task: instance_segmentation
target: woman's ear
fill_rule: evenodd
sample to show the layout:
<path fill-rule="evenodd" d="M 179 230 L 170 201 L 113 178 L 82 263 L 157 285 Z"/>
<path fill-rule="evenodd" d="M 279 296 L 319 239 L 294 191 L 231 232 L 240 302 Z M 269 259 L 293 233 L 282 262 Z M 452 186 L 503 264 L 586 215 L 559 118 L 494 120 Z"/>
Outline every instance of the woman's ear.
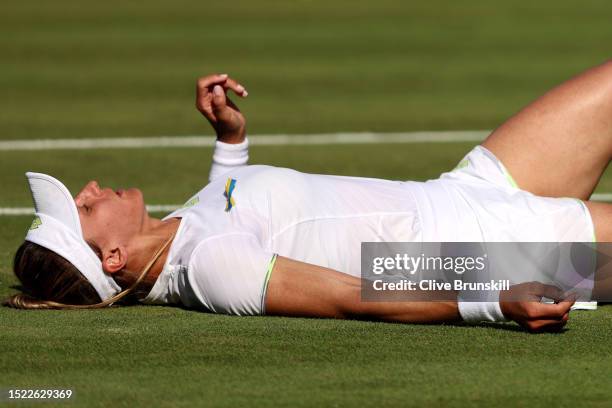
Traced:
<path fill-rule="evenodd" d="M 109 250 L 103 250 L 102 265 L 105 272 L 109 274 L 112 274 L 117 272 L 124 268 L 127 262 L 127 249 L 121 245 L 116 247 Z"/>

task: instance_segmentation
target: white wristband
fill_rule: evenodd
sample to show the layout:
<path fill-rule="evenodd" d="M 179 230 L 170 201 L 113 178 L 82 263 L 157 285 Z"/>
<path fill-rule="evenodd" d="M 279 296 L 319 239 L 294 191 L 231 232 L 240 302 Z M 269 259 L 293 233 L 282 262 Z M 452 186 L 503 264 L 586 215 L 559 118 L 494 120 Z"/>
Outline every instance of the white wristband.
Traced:
<path fill-rule="evenodd" d="M 236 144 L 232 144 L 216 141 L 212 161 L 211 169 L 209 175 L 209 180 L 211 181 L 233 169 L 246 165 L 249 159 L 248 150 L 249 146 L 249 142 L 247 138 L 243 142 Z"/>
<path fill-rule="evenodd" d="M 502 313 L 498 299 L 499 299 L 499 292 L 492 293 L 489 299 L 494 301 L 479 302 L 469 301 L 461 301 L 461 296 L 459 296 L 458 306 L 460 315 L 464 321 L 469 323 L 488 322 L 503 322 L 510 321 Z"/>

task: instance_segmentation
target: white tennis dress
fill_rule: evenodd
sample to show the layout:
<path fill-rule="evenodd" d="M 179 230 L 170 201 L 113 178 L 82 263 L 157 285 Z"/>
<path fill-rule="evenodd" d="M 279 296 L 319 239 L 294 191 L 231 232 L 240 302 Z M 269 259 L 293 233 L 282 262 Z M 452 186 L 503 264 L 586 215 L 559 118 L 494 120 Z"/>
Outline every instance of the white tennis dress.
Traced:
<path fill-rule="evenodd" d="M 152 290 L 142 302 L 150 304 L 176 304 L 217 313 L 244 315 L 265 314 L 264 302 L 267 285 L 276 255 L 326 267 L 360 278 L 361 242 L 438 241 L 454 241 L 591 242 L 595 233 L 588 210 L 579 199 L 543 198 L 518 189 L 501 163 L 485 148 L 478 146 L 467 155 L 454 170 L 428 182 L 392 181 L 377 179 L 307 174 L 288 169 L 261 165 L 240 167 L 217 177 L 188 201 L 185 206 L 164 218 L 182 218 L 163 269 Z"/>

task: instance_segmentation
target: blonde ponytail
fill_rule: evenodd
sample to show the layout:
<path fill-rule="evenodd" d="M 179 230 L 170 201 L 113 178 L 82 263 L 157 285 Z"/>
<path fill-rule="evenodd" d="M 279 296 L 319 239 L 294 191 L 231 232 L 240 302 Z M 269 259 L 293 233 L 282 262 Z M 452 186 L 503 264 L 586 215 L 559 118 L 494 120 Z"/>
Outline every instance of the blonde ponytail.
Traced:
<path fill-rule="evenodd" d="M 111 305 L 123 298 L 133 291 L 139 285 L 149 272 L 152 267 L 172 241 L 175 235 L 174 232 L 168 240 L 161 245 L 148 263 L 143 269 L 138 278 L 130 287 L 110 298 L 99 303 L 78 305 L 70 304 L 65 304 L 48 300 L 42 300 L 22 293 L 14 295 L 3 302 L 3 305 L 19 309 L 97 309 L 106 307 Z"/>
<path fill-rule="evenodd" d="M 18 294 L 14 295 L 4 301 L 3 301 L 2 305 L 10 307 L 20 309 L 58 309 L 57 305 L 66 306 L 59 303 L 51 301 L 40 300 L 23 293 Z"/>

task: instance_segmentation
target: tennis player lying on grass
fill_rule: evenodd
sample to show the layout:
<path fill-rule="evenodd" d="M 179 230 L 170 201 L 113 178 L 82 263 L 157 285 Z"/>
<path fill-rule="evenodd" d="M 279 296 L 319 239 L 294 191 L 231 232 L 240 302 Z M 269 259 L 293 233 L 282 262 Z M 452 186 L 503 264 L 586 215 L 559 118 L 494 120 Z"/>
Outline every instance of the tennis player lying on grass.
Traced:
<path fill-rule="evenodd" d="M 37 215 L 14 259 L 14 270 L 26 293 L 13 296 L 5 303 L 17 308 L 56 308 L 101 307 L 116 303 L 168 304 L 233 315 L 269 315 L 375 319 L 392 322 L 425 323 L 495 321 L 513 320 L 531 330 L 559 329 L 566 323 L 573 300 L 542 284 L 520 284 L 500 293 L 498 302 L 361 302 L 360 283 L 360 242 L 383 241 L 490 241 L 591 242 L 594 236 L 600 241 L 612 241 L 612 205 L 587 201 L 612 156 L 612 62 L 587 71 L 545 94 L 494 131 L 482 144 L 470 151 L 455 170 L 427 183 L 305 174 L 293 170 L 266 166 L 246 166 L 248 156 L 244 117 L 226 95 L 229 90 L 245 98 L 248 91 L 226 75 L 210 75 L 197 81 L 197 108 L 210 122 L 218 135 L 209 184 L 187 201 L 186 205 L 161 220 L 148 216 L 140 190 L 133 189 L 115 191 L 91 181 L 74 198 L 58 180 L 38 173 L 27 173 Z M 530 291 L 532 301 L 509 301 L 515 291 Z M 542 296 L 558 300 L 555 304 L 539 303 Z"/>

